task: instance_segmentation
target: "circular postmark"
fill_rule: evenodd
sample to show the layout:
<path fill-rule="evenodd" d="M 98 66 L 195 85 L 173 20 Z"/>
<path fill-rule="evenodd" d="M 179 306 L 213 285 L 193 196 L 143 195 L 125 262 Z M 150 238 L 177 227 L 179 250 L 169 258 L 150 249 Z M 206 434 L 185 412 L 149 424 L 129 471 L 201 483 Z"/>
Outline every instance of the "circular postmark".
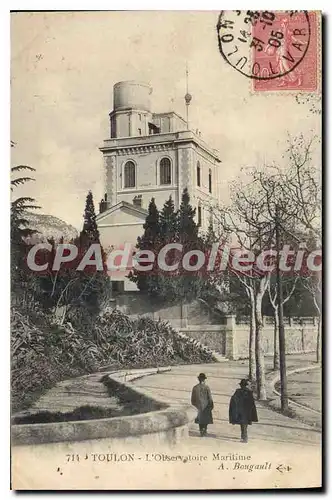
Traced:
<path fill-rule="evenodd" d="M 308 11 L 245 11 L 235 10 L 233 11 L 221 11 L 218 20 L 217 28 L 219 48 L 221 54 L 225 61 L 242 74 L 249 78 L 260 80 L 268 80 L 282 77 L 293 71 L 301 62 L 306 55 L 310 42 L 311 32 Z"/>

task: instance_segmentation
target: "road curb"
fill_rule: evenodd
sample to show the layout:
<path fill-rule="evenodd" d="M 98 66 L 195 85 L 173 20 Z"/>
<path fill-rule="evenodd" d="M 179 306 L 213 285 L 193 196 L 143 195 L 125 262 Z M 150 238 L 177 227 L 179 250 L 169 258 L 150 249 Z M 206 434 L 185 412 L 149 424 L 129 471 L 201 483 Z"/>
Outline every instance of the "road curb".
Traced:
<path fill-rule="evenodd" d="M 146 401 L 151 403 L 151 410 L 143 413 L 114 417 L 99 418 L 82 420 L 72 420 L 56 422 L 12 424 L 11 429 L 12 445 L 33 445 L 69 442 L 76 442 L 100 439 L 107 439 L 113 444 L 120 440 L 123 445 L 129 440 L 139 441 L 144 437 L 151 436 L 159 442 L 167 442 L 175 444 L 188 435 L 188 424 L 193 421 L 196 413 L 190 405 L 178 403 L 152 394 L 147 390 L 136 387 L 129 382 L 146 376 L 171 371 L 170 367 L 157 368 L 129 370 L 117 370 L 112 373 L 108 372 L 92 374 L 81 378 L 94 379 L 94 384 L 106 384 L 102 379 L 108 378 L 107 388 L 112 384 L 123 387 L 128 391 L 129 397 L 131 393 L 137 398 L 142 398 Z"/>
<path fill-rule="evenodd" d="M 139 379 L 143 377 L 160 373 L 163 373 L 171 371 L 172 367 L 168 366 L 167 367 L 149 368 L 138 369 L 122 370 L 116 370 L 112 372 L 106 372 L 110 375 L 115 375 L 117 380 L 120 382 L 130 382 Z"/>
<path fill-rule="evenodd" d="M 321 369 L 321 365 L 313 366 L 314 365 L 309 365 L 309 366 L 286 371 L 287 377 L 293 374 L 300 373 L 307 371 L 310 371 L 316 369 Z M 294 401 L 290 398 L 288 398 L 290 407 L 291 406 L 295 406 L 307 411 L 317 414 L 321 415 L 321 412 L 307 406 L 301 404 Z M 270 384 L 272 388 L 273 393 L 280 397 L 281 393 L 275 388 L 275 386 L 280 380 L 280 374 L 278 374 L 271 380 Z"/>
<path fill-rule="evenodd" d="M 293 413 L 293 415 L 287 415 L 290 418 L 296 419 L 316 430 L 316 432 L 321 432 L 321 423 L 319 424 L 313 421 L 313 415 L 320 415 L 322 413 L 289 399 L 289 405 L 290 409 Z M 280 404 L 279 400 L 280 396 L 280 392 L 274 387 L 280 380 L 280 376 L 279 372 L 273 371 L 267 374 L 267 384 L 268 400 L 264 402 L 268 407 L 277 412 L 281 412 Z M 320 369 L 322 365 L 308 365 L 306 366 L 287 370 L 287 377 L 295 373 L 301 373 L 309 370 Z"/>

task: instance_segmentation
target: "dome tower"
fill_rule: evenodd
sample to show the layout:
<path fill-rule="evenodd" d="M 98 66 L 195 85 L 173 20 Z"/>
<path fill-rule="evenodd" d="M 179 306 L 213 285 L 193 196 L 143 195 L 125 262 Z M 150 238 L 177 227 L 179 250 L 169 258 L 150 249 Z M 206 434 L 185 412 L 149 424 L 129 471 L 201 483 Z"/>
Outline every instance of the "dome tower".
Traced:
<path fill-rule="evenodd" d="M 111 138 L 131 137 L 140 136 L 144 136 L 149 134 L 148 123 L 151 118 L 150 97 L 152 93 L 152 88 L 149 84 L 135 81 L 123 81 L 115 84 L 113 88 L 113 110 L 110 114 L 111 130 Z"/>

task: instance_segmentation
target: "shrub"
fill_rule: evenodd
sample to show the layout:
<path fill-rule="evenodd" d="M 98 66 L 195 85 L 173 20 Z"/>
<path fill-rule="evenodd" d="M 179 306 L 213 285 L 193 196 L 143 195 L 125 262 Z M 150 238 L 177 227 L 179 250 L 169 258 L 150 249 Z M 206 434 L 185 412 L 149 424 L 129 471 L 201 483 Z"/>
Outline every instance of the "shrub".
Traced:
<path fill-rule="evenodd" d="M 155 321 L 147 317 L 132 319 L 117 310 L 107 311 L 98 316 L 94 325 L 90 324 L 78 330 L 69 323 L 62 326 L 51 323 L 47 316 L 35 311 L 33 316 L 24 315 L 16 307 L 12 307 L 11 321 L 12 359 L 12 405 L 14 411 L 21 410 L 29 406 L 47 389 L 55 385 L 58 381 L 94 372 L 108 365 L 114 365 L 127 368 L 150 367 L 189 363 L 205 363 L 215 361 L 211 352 L 185 336 L 180 334 L 164 321 Z"/>

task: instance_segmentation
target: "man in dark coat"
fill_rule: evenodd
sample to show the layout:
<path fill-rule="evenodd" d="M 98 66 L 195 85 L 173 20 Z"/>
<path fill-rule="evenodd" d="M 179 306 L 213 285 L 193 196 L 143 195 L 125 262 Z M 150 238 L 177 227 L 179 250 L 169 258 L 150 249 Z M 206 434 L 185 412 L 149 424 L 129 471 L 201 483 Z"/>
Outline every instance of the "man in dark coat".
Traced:
<path fill-rule="evenodd" d="M 191 400 L 191 404 L 197 408 L 198 412 L 195 422 L 199 424 L 200 433 L 202 437 L 207 435 L 207 425 L 213 423 L 212 410 L 214 406 L 210 388 L 208 386 L 205 382 L 207 377 L 204 373 L 200 373 L 198 377 L 199 383 L 193 387 L 192 391 Z"/>
<path fill-rule="evenodd" d="M 247 434 L 248 426 L 254 422 L 258 422 L 257 412 L 253 395 L 252 391 L 247 387 L 249 382 L 245 379 L 240 380 L 240 388 L 236 390 L 231 398 L 229 408 L 229 422 L 234 425 L 235 424 L 239 424 L 241 427 L 241 442 L 248 443 L 248 432 Z"/>

